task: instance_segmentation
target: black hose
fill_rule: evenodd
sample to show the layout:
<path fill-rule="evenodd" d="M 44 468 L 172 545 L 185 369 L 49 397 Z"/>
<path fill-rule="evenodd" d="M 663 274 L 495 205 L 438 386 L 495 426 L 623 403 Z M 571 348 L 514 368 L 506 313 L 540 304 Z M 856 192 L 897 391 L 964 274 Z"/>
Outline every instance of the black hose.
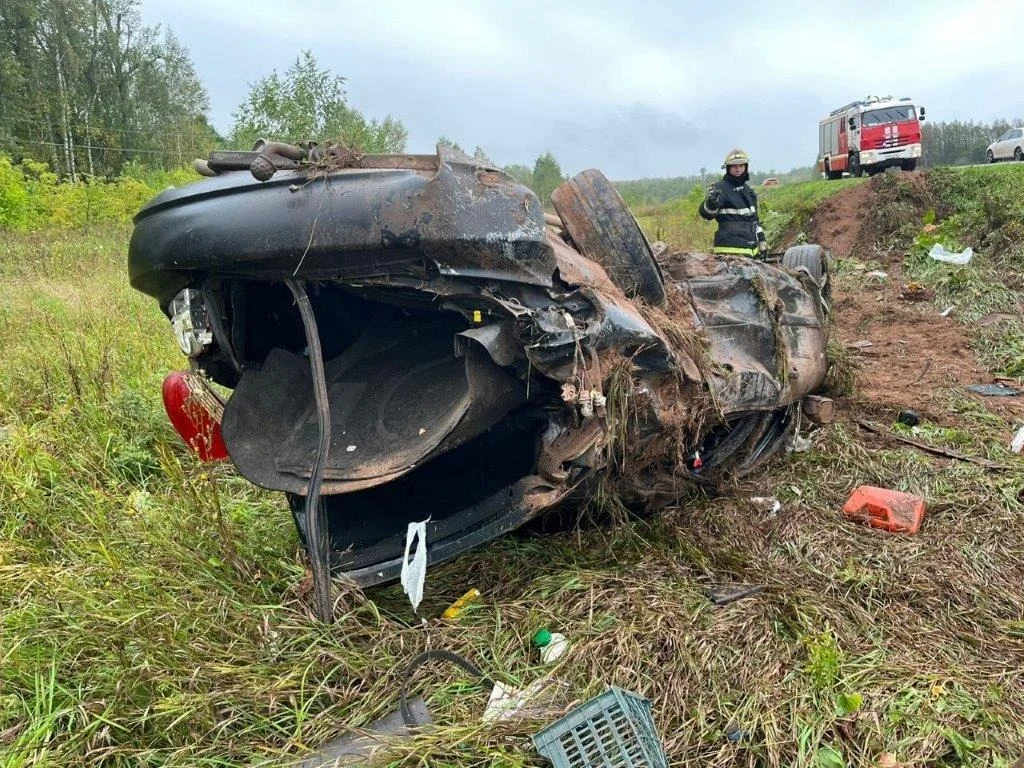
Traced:
<path fill-rule="evenodd" d="M 400 696 L 400 710 L 406 725 L 412 727 L 418 725 L 408 703 L 408 691 L 412 676 L 417 669 L 425 663 L 432 660 L 438 660 L 450 662 L 460 667 L 478 679 L 484 686 L 493 687 L 494 683 L 485 674 L 482 670 L 463 657 L 453 652 L 441 649 L 424 651 L 412 659 L 402 673 Z"/>
<path fill-rule="evenodd" d="M 307 527 L 307 542 L 313 580 L 314 606 L 317 617 L 323 622 L 329 624 L 333 622 L 333 610 L 330 589 L 329 549 L 320 500 L 320 491 L 330 444 L 330 410 L 322 352 L 316 320 L 304 284 L 295 280 L 285 280 L 299 308 L 306 336 L 316 405 L 318 413 L 319 435 L 317 450 L 307 489 L 304 511 Z"/>

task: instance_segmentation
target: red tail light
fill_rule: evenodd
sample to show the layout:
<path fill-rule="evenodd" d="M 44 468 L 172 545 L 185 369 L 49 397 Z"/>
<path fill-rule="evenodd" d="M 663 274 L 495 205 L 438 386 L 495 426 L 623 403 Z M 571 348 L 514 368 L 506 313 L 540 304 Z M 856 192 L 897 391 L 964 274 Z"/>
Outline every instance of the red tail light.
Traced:
<path fill-rule="evenodd" d="M 215 461 L 227 458 L 228 454 L 221 433 L 221 421 L 223 414 L 224 403 L 199 374 L 178 371 L 170 374 L 165 378 L 162 387 L 163 402 L 170 421 L 187 445 L 191 447 L 203 461 Z"/>

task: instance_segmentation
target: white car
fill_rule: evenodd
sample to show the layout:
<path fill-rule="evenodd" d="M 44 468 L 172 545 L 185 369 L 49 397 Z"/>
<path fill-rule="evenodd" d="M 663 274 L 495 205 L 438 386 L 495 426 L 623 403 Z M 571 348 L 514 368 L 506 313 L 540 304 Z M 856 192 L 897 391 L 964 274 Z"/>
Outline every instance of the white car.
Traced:
<path fill-rule="evenodd" d="M 1024 128 L 1016 127 L 1007 131 L 998 138 L 987 148 L 986 155 L 987 161 L 991 163 L 1001 160 L 1012 159 L 1018 161 L 1024 160 Z"/>

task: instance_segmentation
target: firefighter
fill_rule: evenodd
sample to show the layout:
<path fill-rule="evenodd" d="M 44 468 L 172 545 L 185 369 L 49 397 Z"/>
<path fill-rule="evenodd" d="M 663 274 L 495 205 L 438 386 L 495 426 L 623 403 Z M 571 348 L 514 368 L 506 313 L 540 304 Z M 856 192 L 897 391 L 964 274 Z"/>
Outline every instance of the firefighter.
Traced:
<path fill-rule="evenodd" d="M 765 235 L 758 218 L 756 192 L 746 183 L 750 177 L 748 173 L 749 157 L 742 149 L 733 149 L 726 157 L 723 166 L 725 173 L 722 179 L 709 187 L 706 196 L 699 209 L 699 214 L 703 219 L 718 221 L 718 229 L 714 238 L 713 252 L 763 258 L 769 253 Z"/>

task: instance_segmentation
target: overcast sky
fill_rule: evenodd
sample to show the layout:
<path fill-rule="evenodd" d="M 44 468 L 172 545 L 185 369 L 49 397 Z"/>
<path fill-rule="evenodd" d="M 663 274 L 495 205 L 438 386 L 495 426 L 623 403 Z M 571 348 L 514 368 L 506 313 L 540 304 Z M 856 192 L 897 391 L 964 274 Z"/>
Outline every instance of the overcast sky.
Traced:
<path fill-rule="evenodd" d="M 304 48 L 311 49 L 321 65 L 346 78 L 350 104 L 368 116 L 394 115 L 409 128 L 409 152 L 429 152 L 441 134 L 470 150 L 479 144 L 497 164 L 532 163 L 539 153 L 551 150 L 568 174 L 594 166 L 616 179 L 684 175 L 719 166 L 725 153 L 735 145 L 749 150 L 754 168 L 784 170 L 815 161 L 818 120 L 831 109 L 868 94 L 910 96 L 934 120 L 1024 118 L 1024 1 L 907 0 L 835 2 L 724 3 L 659 0 L 636 2 L 401 0 L 347 2 L 324 0 L 141 0 L 144 21 L 169 26 L 189 48 L 198 73 L 209 92 L 213 125 L 224 134 L 231 128 L 232 115 L 253 82 L 276 69 L 282 73 Z"/>

